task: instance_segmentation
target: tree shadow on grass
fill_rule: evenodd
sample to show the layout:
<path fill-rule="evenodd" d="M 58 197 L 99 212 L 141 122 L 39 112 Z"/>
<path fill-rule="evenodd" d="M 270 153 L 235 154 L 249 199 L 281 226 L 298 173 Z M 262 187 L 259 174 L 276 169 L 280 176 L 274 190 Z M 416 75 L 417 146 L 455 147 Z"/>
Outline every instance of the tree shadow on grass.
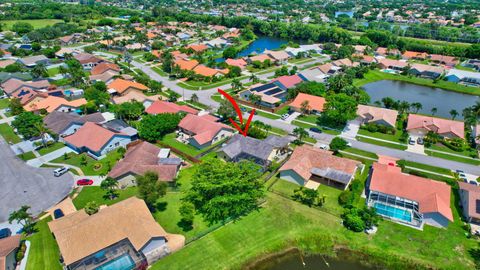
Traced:
<path fill-rule="evenodd" d="M 155 207 L 155 210 L 162 212 L 166 210 L 168 203 L 169 202 L 158 202 Z"/>
<path fill-rule="evenodd" d="M 183 219 L 181 219 L 177 224 L 178 228 L 179 227 L 185 232 L 191 231 L 193 229 L 193 225 L 192 222 L 187 221 Z"/>

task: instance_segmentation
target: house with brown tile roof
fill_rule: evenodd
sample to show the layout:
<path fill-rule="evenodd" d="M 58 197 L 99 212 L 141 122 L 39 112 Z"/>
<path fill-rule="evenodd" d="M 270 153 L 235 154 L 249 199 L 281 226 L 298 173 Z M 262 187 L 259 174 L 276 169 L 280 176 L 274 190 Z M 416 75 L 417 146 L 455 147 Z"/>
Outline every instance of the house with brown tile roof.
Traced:
<path fill-rule="evenodd" d="M 174 63 L 179 69 L 184 70 L 192 70 L 200 63 L 196 60 L 192 60 L 176 59 Z"/>
<path fill-rule="evenodd" d="M 9 65 L 13 64 L 17 61 L 11 59 L 7 59 L 5 60 L 1 60 L 0 63 L 0 68 L 4 68 L 8 66 Z"/>
<path fill-rule="evenodd" d="M 74 134 L 64 137 L 64 140 L 67 146 L 68 146 L 78 153 L 82 153 L 84 152 L 96 159 L 101 159 L 109 152 L 120 147 L 125 148 L 133 139 L 131 135 L 106 128 L 96 123 L 91 122 L 87 122 L 77 130 Z"/>
<path fill-rule="evenodd" d="M 280 65 L 282 64 L 286 64 L 290 56 L 286 51 L 274 51 L 266 50 L 264 53 L 274 60 L 275 63 Z"/>
<path fill-rule="evenodd" d="M 17 91 L 21 89 L 27 88 L 35 90 L 42 90 L 47 89 L 51 86 L 48 80 L 26 81 L 21 80 L 16 78 L 11 78 L 1 83 L 1 88 L 6 94 L 10 96 Z"/>
<path fill-rule="evenodd" d="M 213 121 L 210 119 L 192 114 L 188 114 L 179 122 L 179 127 L 181 139 L 187 142 L 195 147 L 199 149 L 203 149 L 222 140 L 232 136 L 234 131 L 231 127 L 224 124 Z"/>
<path fill-rule="evenodd" d="M 452 56 L 448 56 L 435 54 L 430 54 L 429 57 L 430 61 L 440 64 L 445 65 L 451 67 L 453 67 L 459 63 L 459 62 L 456 58 Z"/>
<path fill-rule="evenodd" d="M 100 74 L 94 75 L 90 75 L 89 80 L 91 82 L 97 82 L 101 81 L 108 85 L 109 84 L 113 82 L 115 78 L 115 76 L 118 76 L 118 72 L 111 71 L 107 71 L 105 72 Z"/>
<path fill-rule="evenodd" d="M 252 62 L 258 61 L 262 63 L 264 63 L 265 60 L 269 60 L 273 62 L 273 59 L 269 56 L 266 54 L 258 54 L 260 55 L 251 56 L 247 58 L 247 61 L 250 63 L 254 63 Z"/>
<path fill-rule="evenodd" d="M 186 105 L 179 105 L 175 103 L 160 100 L 156 100 L 151 106 L 146 109 L 146 113 L 151 114 L 174 113 L 180 113 L 180 112 L 192 114 L 198 114 L 198 111 Z"/>
<path fill-rule="evenodd" d="M 27 87 L 23 87 L 9 96 L 13 99 L 19 99 L 21 105 L 23 106 L 31 102 L 35 103 L 48 97 L 48 93 L 47 92 L 37 91 Z"/>
<path fill-rule="evenodd" d="M 303 145 L 295 148 L 290 158 L 280 169 L 280 178 L 284 179 L 302 186 L 306 185 L 308 181 L 311 181 L 345 190 L 354 178 L 357 171 L 362 168 L 361 162 L 355 161 L 350 159 L 334 156 L 332 152 L 307 145 Z"/>
<path fill-rule="evenodd" d="M 65 112 L 53 111 L 43 118 L 43 121 L 46 127 L 54 133 L 59 135 L 59 140 L 63 142 L 63 137 L 70 135 L 76 132 L 84 123 L 89 122 L 100 123 L 106 121 L 103 115 L 99 112 L 87 115 L 81 116 L 75 113 L 67 113 Z"/>
<path fill-rule="evenodd" d="M 464 130 L 464 122 L 434 117 L 430 116 L 426 116 L 414 114 L 409 114 L 406 130 L 419 136 L 424 136 L 430 131 L 438 134 L 443 137 L 450 138 L 460 138 L 464 139 L 465 135 Z"/>
<path fill-rule="evenodd" d="M 96 214 L 88 215 L 83 209 L 47 223 L 58 245 L 64 267 L 68 269 L 99 269 L 116 269 L 119 260 L 132 269 L 144 269 L 150 264 L 165 256 L 182 248 L 185 243 L 185 237 L 181 235 L 168 233 L 156 222 L 144 201 L 135 197 L 127 199 L 107 207 L 102 207 Z"/>
<path fill-rule="evenodd" d="M 377 213 L 383 217 L 392 221 L 419 229 L 423 229 L 424 224 L 444 228 L 448 226 L 449 222 L 453 222 L 453 215 L 450 207 L 451 199 L 451 189 L 449 185 L 445 183 L 413 175 L 402 173 L 401 168 L 385 164 L 374 163 L 371 170 L 366 186 L 367 206 L 375 208 Z"/>
<path fill-rule="evenodd" d="M 319 113 L 323 112 L 324 105 L 326 101 L 324 97 L 315 96 L 303 93 L 299 93 L 296 97 L 293 102 L 291 102 L 289 106 L 295 111 L 300 112 L 302 112 L 304 108 L 304 104 L 306 104 L 307 113 L 319 114 Z"/>
<path fill-rule="evenodd" d="M 37 112 L 41 110 L 45 110 L 49 113 L 54 111 L 67 112 L 74 112 L 80 108 L 88 102 L 83 98 L 72 100 L 68 100 L 64 98 L 55 96 L 48 96 L 40 99 L 34 99 L 27 103 L 23 106 L 26 111 Z"/>
<path fill-rule="evenodd" d="M 82 65 L 84 69 L 90 70 L 91 69 L 97 65 L 105 61 L 105 60 L 88 53 L 81 53 L 74 55 L 74 58 L 79 61 Z"/>
<path fill-rule="evenodd" d="M 343 58 L 345 59 L 339 59 L 332 62 L 331 63 L 332 65 L 343 68 L 344 67 L 355 67 L 359 65 L 360 64 L 359 62 L 355 62 L 347 58 Z"/>
<path fill-rule="evenodd" d="M 464 217 L 468 223 L 472 223 L 480 226 L 480 186 L 475 185 L 461 181 L 458 182 L 459 187 L 458 191 L 460 196 L 460 201 L 462 208 L 462 213 Z"/>
<path fill-rule="evenodd" d="M 385 58 L 379 60 L 378 63 L 381 69 L 390 69 L 398 71 L 402 71 L 404 68 L 408 66 L 408 63 L 404 60 L 402 61 Z"/>
<path fill-rule="evenodd" d="M 160 100 L 165 97 L 158 95 L 147 96 L 141 92 L 136 91 L 132 91 L 122 96 L 114 96 L 112 99 L 114 104 L 121 104 L 126 102 L 137 101 L 143 104 L 145 109 L 148 109 L 155 101 Z"/>
<path fill-rule="evenodd" d="M 118 181 L 121 187 L 134 186 L 136 185 L 135 176 L 142 175 L 149 171 L 157 173 L 160 181 L 173 182 L 177 176 L 182 164 L 182 160 L 170 153 L 170 149 L 166 148 L 162 149 L 154 145 L 144 141 L 138 141 L 138 143 L 129 146 L 125 155 L 112 169 L 108 175 Z"/>
<path fill-rule="evenodd" d="M 108 92 L 112 94 L 116 94 L 123 95 L 127 94 L 132 91 L 143 92 L 147 91 L 149 88 L 146 86 L 140 83 L 119 78 L 117 78 L 107 86 Z"/>
<path fill-rule="evenodd" d="M 21 235 L 13 235 L 15 236 L 11 236 L 1 239 L 0 240 L 0 270 L 15 270 L 17 265 L 16 256 L 17 251 L 20 246 L 21 239 Z"/>
<path fill-rule="evenodd" d="M 90 75 L 97 75 L 102 74 L 105 72 L 110 71 L 110 72 L 118 74 L 121 70 L 119 66 L 113 63 L 109 62 L 103 62 L 97 65 L 98 66 L 93 67 L 90 73 L 92 74 Z"/>
<path fill-rule="evenodd" d="M 388 126 L 394 128 L 396 127 L 396 122 L 398 114 L 398 111 L 389 109 L 371 106 L 363 105 L 359 104 L 357 107 L 357 115 L 361 120 L 363 124 L 370 123 Z"/>

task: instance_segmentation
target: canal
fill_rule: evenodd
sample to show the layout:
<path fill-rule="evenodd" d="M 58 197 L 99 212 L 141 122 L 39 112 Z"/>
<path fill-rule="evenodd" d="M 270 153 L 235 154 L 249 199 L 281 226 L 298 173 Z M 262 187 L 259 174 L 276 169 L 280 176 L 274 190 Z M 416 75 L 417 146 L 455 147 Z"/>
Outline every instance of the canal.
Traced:
<path fill-rule="evenodd" d="M 406 101 L 410 103 L 418 102 L 423 105 L 419 113 L 423 114 L 432 115 L 431 108 L 437 108 L 436 116 L 447 118 L 451 118 L 450 111 L 455 109 L 459 114 L 456 119 L 463 119 L 462 114 L 462 110 L 475 104 L 479 97 L 471 95 L 424 86 L 399 81 L 385 80 L 374 82 L 362 86 L 371 98 L 372 105 L 376 101 L 380 101 L 385 97 L 390 97 L 395 100 Z"/>

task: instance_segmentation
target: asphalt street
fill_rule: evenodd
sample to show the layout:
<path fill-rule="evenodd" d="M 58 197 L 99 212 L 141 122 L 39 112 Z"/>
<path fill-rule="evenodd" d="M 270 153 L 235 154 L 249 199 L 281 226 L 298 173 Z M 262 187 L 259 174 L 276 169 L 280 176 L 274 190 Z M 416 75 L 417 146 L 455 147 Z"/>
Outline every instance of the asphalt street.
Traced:
<path fill-rule="evenodd" d="M 6 142 L 0 136 L 0 156 L 1 160 L 0 165 L 0 222 L 8 220 L 9 214 L 13 211 L 18 209 L 23 205 L 27 205 L 31 207 L 30 212 L 35 215 L 39 214 L 43 211 L 55 205 L 68 195 L 72 189 L 74 184 L 73 177 L 68 173 L 60 177 L 53 177 L 53 169 L 49 168 L 36 168 L 28 166 L 25 162 L 16 157 Z"/>

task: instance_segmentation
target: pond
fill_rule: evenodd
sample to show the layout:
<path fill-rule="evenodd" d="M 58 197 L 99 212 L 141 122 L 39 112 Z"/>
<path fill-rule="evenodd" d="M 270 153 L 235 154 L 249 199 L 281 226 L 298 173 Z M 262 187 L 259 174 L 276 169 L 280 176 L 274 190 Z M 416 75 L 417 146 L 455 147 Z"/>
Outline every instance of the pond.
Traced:
<path fill-rule="evenodd" d="M 419 113 L 431 115 L 431 108 L 437 108 L 436 116 L 447 118 L 451 118 L 450 111 L 455 109 L 459 114 L 456 119 L 463 119 L 462 114 L 462 110 L 475 104 L 479 97 L 431 87 L 417 85 L 400 81 L 384 80 L 374 82 L 362 86 L 370 96 L 372 105 L 376 101 L 380 101 L 385 97 L 390 97 L 395 100 L 406 101 L 410 103 L 418 102 L 422 104 L 422 108 Z"/>
<path fill-rule="evenodd" d="M 279 49 L 283 44 L 287 44 L 288 42 L 287 40 L 273 37 L 261 36 L 251 43 L 245 48 L 237 54 L 237 58 L 244 57 L 254 53 L 259 54 L 263 53 L 266 50 L 272 50 Z M 218 63 L 223 62 L 226 60 L 223 58 L 218 58 L 214 61 Z"/>
<path fill-rule="evenodd" d="M 298 252 L 294 252 L 282 257 L 270 260 L 252 269 L 261 270 L 333 270 L 331 269 L 340 270 L 372 270 L 376 268 L 363 264 L 357 259 L 347 256 L 341 256 L 344 258 L 332 258 L 320 255 L 316 255 L 301 257 Z"/>
<path fill-rule="evenodd" d="M 335 18 L 336 18 L 341 15 L 346 15 L 351 18 L 353 18 L 354 12 L 355 11 L 336 11 L 335 14 Z"/>

